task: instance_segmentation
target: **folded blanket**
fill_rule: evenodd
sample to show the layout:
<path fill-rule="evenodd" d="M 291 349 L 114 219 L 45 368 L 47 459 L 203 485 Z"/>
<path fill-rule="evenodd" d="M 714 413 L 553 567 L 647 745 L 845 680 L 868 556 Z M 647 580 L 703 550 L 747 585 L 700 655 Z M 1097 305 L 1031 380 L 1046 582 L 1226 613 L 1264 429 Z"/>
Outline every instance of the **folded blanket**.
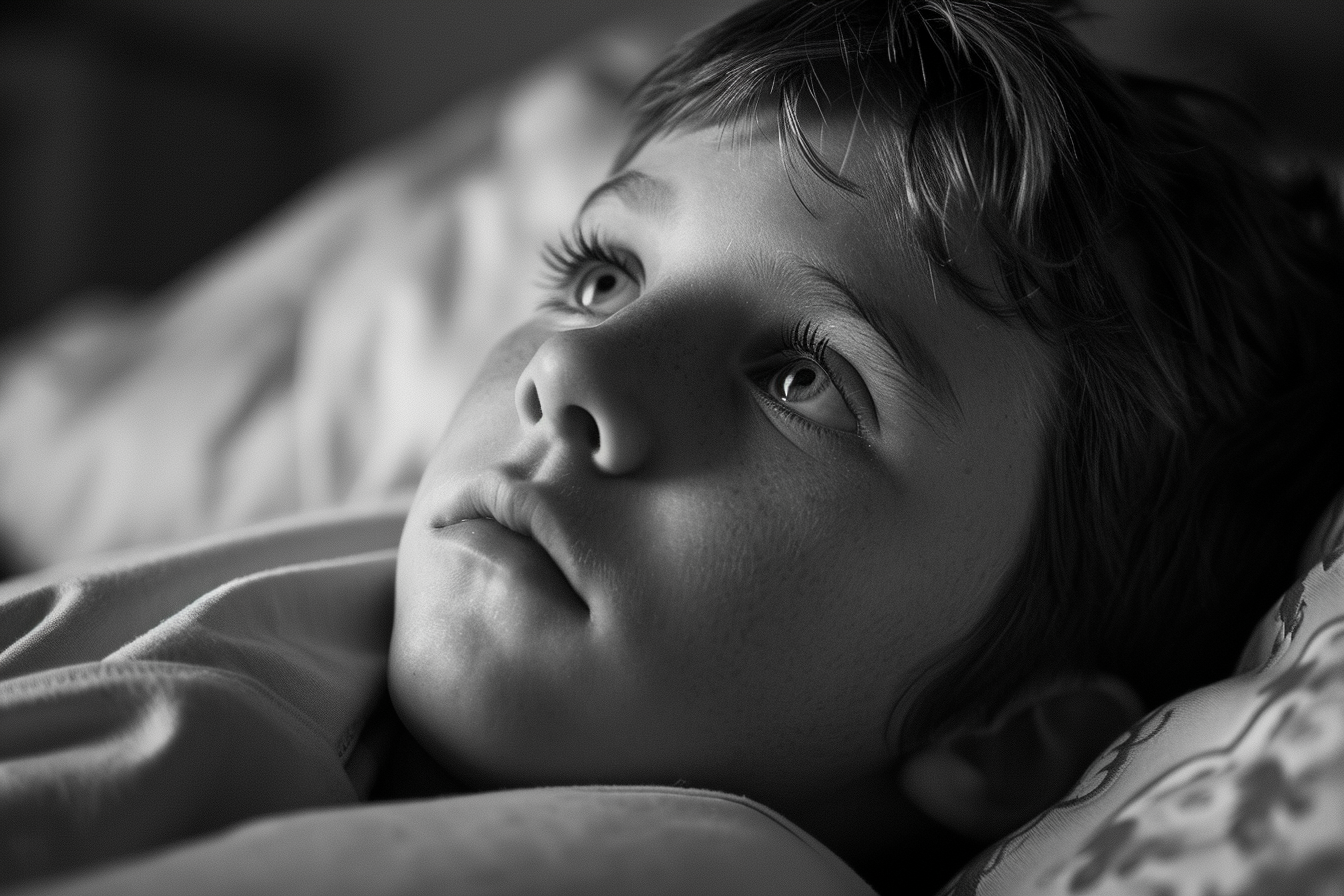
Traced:
<path fill-rule="evenodd" d="M 396 544 L 406 508 L 398 504 L 300 517 L 187 546 L 32 576 L 0 588 L 0 844 L 0 885 L 140 852 L 270 813 L 355 802 L 372 779 L 349 762 L 364 722 L 384 694 Z"/>

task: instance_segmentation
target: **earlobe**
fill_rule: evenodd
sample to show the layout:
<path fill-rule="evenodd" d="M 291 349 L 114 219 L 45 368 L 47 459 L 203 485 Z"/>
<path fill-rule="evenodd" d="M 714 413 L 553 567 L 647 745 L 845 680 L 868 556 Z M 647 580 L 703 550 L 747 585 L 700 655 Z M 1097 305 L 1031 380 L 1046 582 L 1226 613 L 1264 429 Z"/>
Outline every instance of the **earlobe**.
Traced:
<path fill-rule="evenodd" d="M 908 757 L 899 771 L 901 786 L 912 803 L 935 821 L 967 837 L 987 841 L 1006 835 L 1064 796 L 1103 749 L 1142 716 L 1142 704 L 1130 686 L 1110 675 L 1059 678 L 1026 687 L 987 724 L 954 729 Z"/>

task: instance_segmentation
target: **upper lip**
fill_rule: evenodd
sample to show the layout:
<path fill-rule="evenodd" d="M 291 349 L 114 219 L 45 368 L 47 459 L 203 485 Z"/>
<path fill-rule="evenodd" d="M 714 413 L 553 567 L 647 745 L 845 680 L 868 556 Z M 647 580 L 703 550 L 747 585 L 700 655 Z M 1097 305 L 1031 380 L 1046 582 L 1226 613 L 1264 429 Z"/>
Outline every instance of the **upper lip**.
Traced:
<path fill-rule="evenodd" d="M 543 549 L 560 570 L 575 592 L 579 593 L 568 562 L 569 553 L 565 548 L 566 540 L 539 487 L 496 472 L 472 478 L 454 487 L 442 511 L 434 515 L 431 522 L 433 528 L 440 529 L 473 519 L 490 519 L 518 534 L 533 540 Z"/>

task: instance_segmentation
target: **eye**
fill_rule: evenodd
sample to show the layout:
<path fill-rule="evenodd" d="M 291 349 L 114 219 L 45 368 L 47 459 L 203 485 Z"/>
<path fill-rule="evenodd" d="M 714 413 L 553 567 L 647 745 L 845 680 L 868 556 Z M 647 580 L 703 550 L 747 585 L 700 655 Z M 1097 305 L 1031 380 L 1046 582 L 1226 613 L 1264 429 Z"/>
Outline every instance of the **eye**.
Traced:
<path fill-rule="evenodd" d="M 582 310 L 610 314 L 637 298 L 639 293 L 639 285 L 627 272 L 613 264 L 595 260 L 579 273 L 570 287 L 570 301 Z"/>
<path fill-rule="evenodd" d="M 541 304 L 541 308 L 605 317 L 613 314 L 638 297 L 641 291 L 642 271 L 637 258 L 610 245 L 601 236 L 576 228 L 572 234 L 561 236 L 557 243 L 546 246 L 543 252 L 543 260 L 550 273 L 543 285 L 549 294 Z"/>
<path fill-rule="evenodd" d="M 784 407 L 820 425 L 847 432 L 855 432 L 858 427 L 857 419 L 832 379 L 819 362 L 810 358 L 795 358 L 788 361 L 769 376 L 765 383 L 766 392 Z"/>

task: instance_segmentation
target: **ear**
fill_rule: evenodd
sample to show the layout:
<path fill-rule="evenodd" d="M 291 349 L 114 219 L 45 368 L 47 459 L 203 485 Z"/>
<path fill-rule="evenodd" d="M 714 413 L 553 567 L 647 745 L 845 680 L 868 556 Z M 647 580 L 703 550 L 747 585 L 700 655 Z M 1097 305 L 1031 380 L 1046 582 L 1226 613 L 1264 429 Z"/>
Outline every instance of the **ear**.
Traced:
<path fill-rule="evenodd" d="M 899 769 L 900 786 L 912 803 L 931 818 L 961 835 L 988 842 L 1006 835 L 1066 795 L 1089 765 L 1113 740 L 1142 716 L 1142 705 L 1133 689 L 1115 677 L 1100 675 L 1069 677 L 1027 686 L 987 725 L 955 728 L 909 757 Z"/>

